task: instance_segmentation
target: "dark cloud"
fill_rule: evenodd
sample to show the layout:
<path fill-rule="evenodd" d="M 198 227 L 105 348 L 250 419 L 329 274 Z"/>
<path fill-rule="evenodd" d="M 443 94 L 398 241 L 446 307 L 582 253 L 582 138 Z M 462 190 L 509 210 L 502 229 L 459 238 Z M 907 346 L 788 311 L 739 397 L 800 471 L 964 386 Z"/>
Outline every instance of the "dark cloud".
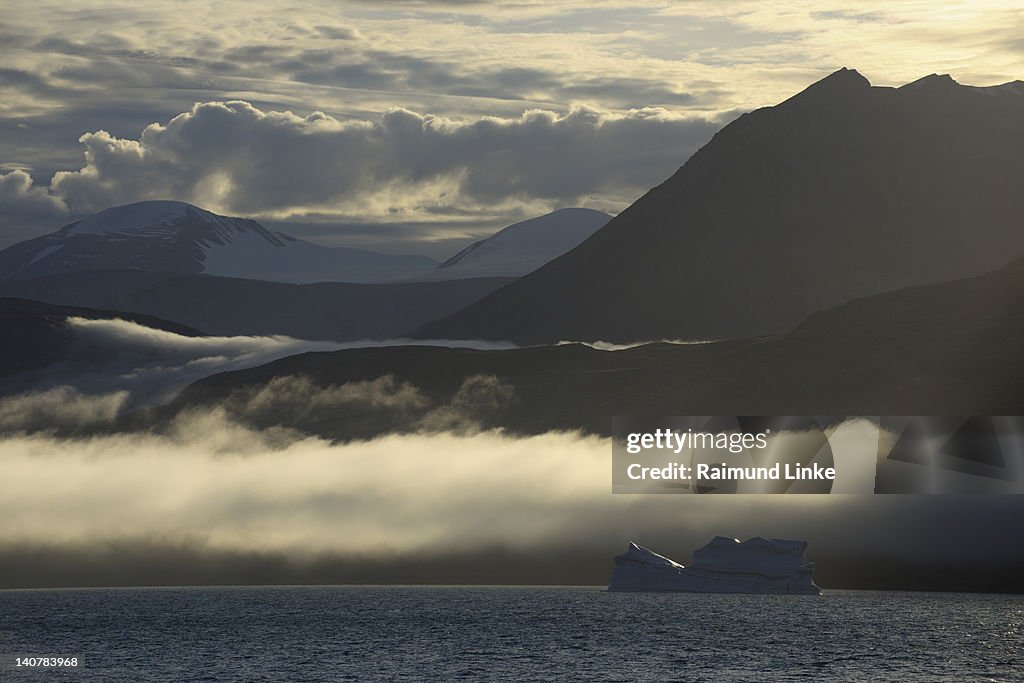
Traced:
<path fill-rule="evenodd" d="M 65 86 L 74 89 L 108 85 L 113 87 L 192 88 L 216 95 L 239 88 L 242 84 L 220 80 L 227 77 L 273 78 L 314 85 L 378 91 L 442 94 L 451 96 L 552 102 L 565 105 L 581 98 L 595 101 L 607 109 L 675 104 L 688 105 L 698 102 L 705 107 L 713 105 L 716 95 L 712 90 L 697 93 L 680 90 L 661 78 L 619 75 L 612 77 L 586 76 L 547 66 L 485 66 L 376 48 L 353 27 L 320 25 L 308 32 L 313 39 L 323 39 L 313 47 L 303 47 L 293 42 L 249 43 L 220 47 L 211 45 L 187 55 L 140 47 L 114 36 L 95 36 L 86 42 L 51 36 L 38 41 L 30 47 L 35 52 L 77 58 L 51 68 L 49 73 L 62 79 Z M 48 84 L 38 73 L 39 85 Z"/>
<path fill-rule="evenodd" d="M 375 120 L 341 121 L 318 112 L 304 118 L 288 112 L 265 112 L 244 101 L 202 103 L 162 125 L 149 125 L 137 140 L 117 138 L 102 130 L 82 136 L 88 164 L 79 171 L 56 173 L 50 187 L 77 211 L 90 211 L 141 199 L 176 198 L 235 212 L 304 211 L 327 205 L 343 212 L 377 214 L 443 212 L 449 207 L 464 209 L 504 202 L 518 203 L 541 200 L 562 206 L 576 204 L 591 196 L 626 202 L 667 176 L 719 127 L 709 119 L 676 116 L 657 108 L 613 114 L 579 106 L 564 114 L 530 110 L 518 118 L 456 121 L 396 108 Z"/>
<path fill-rule="evenodd" d="M 715 90 L 705 90 L 698 93 L 673 90 L 665 84 L 654 82 L 647 82 L 617 77 L 603 77 L 577 81 L 560 89 L 561 94 L 573 100 L 588 100 L 597 102 L 612 101 L 624 102 L 635 108 L 653 105 L 698 105 L 706 107 L 714 104 L 721 93 Z"/>
<path fill-rule="evenodd" d="M 54 85 L 46 78 L 37 73 L 11 68 L 0 68 L 0 87 L 7 91 L 16 89 L 35 97 L 54 97 L 62 94 L 62 89 Z"/>
<path fill-rule="evenodd" d="M 604 107 L 629 108 L 671 104 L 713 106 L 720 95 L 713 89 L 691 92 L 677 89 L 663 79 L 632 77 L 623 75 L 600 77 L 567 74 L 554 69 L 522 66 L 477 67 L 441 60 L 369 49 L 320 49 L 291 52 L 278 48 L 274 49 L 249 46 L 237 49 L 226 56 L 233 62 L 249 61 L 282 77 L 312 84 L 397 92 L 428 92 L 467 97 L 569 103 L 582 100 L 594 101 Z"/>
<path fill-rule="evenodd" d="M 114 36 L 102 35 L 94 37 L 93 42 L 84 43 L 53 37 L 43 39 L 32 47 L 36 51 L 87 57 L 95 56 L 114 57 L 126 60 L 159 62 L 173 66 L 198 66 L 203 64 L 202 60 L 192 57 L 177 55 L 166 55 L 156 50 L 133 47 L 129 42 Z"/>

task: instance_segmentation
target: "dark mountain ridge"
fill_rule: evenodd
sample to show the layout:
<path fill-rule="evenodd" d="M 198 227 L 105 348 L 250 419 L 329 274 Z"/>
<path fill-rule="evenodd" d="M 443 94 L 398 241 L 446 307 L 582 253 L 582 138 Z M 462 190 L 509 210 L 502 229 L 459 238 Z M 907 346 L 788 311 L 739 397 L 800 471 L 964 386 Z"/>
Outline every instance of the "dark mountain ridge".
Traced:
<path fill-rule="evenodd" d="M 1007 263 L 1008 255 L 1024 253 L 1024 231 L 1019 230 L 1024 204 L 1024 85 L 1020 81 L 984 88 L 961 86 L 947 76 L 930 76 L 899 88 L 871 86 L 857 71 L 842 69 L 780 104 L 745 114 L 721 130 L 668 180 L 645 195 L 574 250 L 448 318 L 425 325 L 415 333 L 423 337 L 503 339 L 524 343 L 547 343 L 562 340 L 641 341 L 663 339 L 714 339 L 786 332 L 812 313 L 864 295 L 978 274 Z"/>
<path fill-rule="evenodd" d="M 387 377 L 414 385 L 434 406 L 455 401 L 470 379 L 485 376 L 504 387 L 507 400 L 473 416 L 482 426 L 503 428 L 523 434 L 559 429 L 609 434 L 614 415 L 1012 415 L 1024 410 L 1020 387 L 1024 385 L 1024 315 L 1024 261 L 1023 257 L 995 272 L 959 281 L 915 287 L 860 299 L 814 315 L 786 335 L 690 345 L 655 343 L 614 351 L 602 351 L 580 344 L 488 351 L 432 347 L 370 348 L 293 356 L 255 368 L 212 376 L 190 385 L 171 406 L 155 414 L 161 420 L 187 409 L 211 405 L 232 405 L 232 397 L 255 391 L 280 378 L 305 377 L 320 388 Z M 258 416 L 261 427 L 281 423 L 336 439 L 367 438 L 390 431 L 419 429 L 415 415 L 351 414 L 343 410 L 304 410 Z"/>

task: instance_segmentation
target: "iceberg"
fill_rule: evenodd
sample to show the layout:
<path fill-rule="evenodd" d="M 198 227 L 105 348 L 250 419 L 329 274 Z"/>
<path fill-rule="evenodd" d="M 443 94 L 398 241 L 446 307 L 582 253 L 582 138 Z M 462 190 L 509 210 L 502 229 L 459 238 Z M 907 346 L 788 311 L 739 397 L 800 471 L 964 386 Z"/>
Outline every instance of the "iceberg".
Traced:
<path fill-rule="evenodd" d="M 718 536 L 693 553 L 693 564 L 685 566 L 631 542 L 627 551 L 615 558 L 615 565 L 608 591 L 790 594 L 821 595 L 821 590 L 813 581 L 814 563 L 805 560 L 806 541 L 754 537 L 742 542 L 737 539 Z"/>

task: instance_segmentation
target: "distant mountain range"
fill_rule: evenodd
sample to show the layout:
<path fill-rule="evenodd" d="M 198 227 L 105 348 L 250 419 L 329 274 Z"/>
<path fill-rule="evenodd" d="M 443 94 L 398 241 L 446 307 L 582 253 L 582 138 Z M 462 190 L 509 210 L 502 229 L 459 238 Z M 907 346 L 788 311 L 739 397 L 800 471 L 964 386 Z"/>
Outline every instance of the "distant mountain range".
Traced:
<path fill-rule="evenodd" d="M 402 281 L 434 281 L 489 277 L 520 277 L 581 243 L 612 217 L 589 209 L 564 209 L 507 227 L 487 239 L 476 242 L 442 264 L 426 256 L 386 254 L 346 247 L 327 247 L 302 240 L 282 232 L 270 231 L 254 220 L 222 216 L 186 203 L 173 201 L 146 201 L 108 209 L 70 224 L 51 234 L 13 245 L 0 252 L 0 280 L 17 280 L 70 273 L 128 269 L 153 272 L 209 275 L 299 284 L 322 282 L 372 283 Z"/>
<path fill-rule="evenodd" d="M 518 277 L 528 274 L 553 259 L 575 248 L 607 223 L 613 217 L 600 211 L 582 208 L 567 208 L 508 226 L 488 238 L 475 242 L 444 262 L 435 269 L 417 276 L 416 280 L 439 280 L 484 277 Z"/>
<path fill-rule="evenodd" d="M 622 212 L 580 246 L 448 318 L 425 325 L 415 333 L 423 337 L 474 338 L 540 343 L 574 340 L 636 341 L 666 339 L 716 339 L 780 333 L 792 329 L 810 314 L 862 296 L 918 284 L 933 283 L 985 272 L 1024 252 L 1024 82 L 982 88 L 959 85 L 949 77 L 933 75 L 899 88 L 873 86 L 855 70 L 841 69 L 781 104 L 745 114 L 721 130 L 671 177 Z"/>
<path fill-rule="evenodd" d="M 293 283 L 328 281 L 363 282 L 399 278 L 433 268 L 438 262 L 423 256 L 390 255 L 349 248 L 330 248 L 297 239 L 287 234 L 268 230 L 254 220 L 221 216 L 183 202 L 167 201 L 147 201 L 111 208 L 66 226 L 54 233 L 16 244 L 0 252 L 0 281 L 87 271 L 128 268 L 152 272 L 195 273 Z"/>
<path fill-rule="evenodd" d="M 269 230 L 252 220 L 221 216 L 183 202 L 149 201 L 112 208 L 71 224 L 54 233 L 0 250 L 0 294 L 54 304 L 118 310 L 173 319 L 217 335 L 282 334 L 304 339 L 343 341 L 395 337 L 432 320 L 452 314 L 585 240 L 611 217 L 589 209 L 566 209 L 514 225 L 467 248 L 441 266 L 426 257 L 388 255 L 354 249 L 324 247 Z"/>

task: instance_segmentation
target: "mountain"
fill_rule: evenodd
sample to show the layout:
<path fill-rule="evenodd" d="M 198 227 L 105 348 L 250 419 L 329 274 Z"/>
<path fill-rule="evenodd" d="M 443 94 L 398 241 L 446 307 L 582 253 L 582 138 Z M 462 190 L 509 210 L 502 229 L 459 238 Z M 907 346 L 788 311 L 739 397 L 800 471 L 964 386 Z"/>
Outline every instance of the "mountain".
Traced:
<path fill-rule="evenodd" d="M 78 307 L 52 305 L 39 302 L 10 298 L 0 298 L 0 328 L 4 329 L 0 337 L 0 378 L 44 367 L 61 359 L 72 343 L 72 334 L 65 322 L 70 317 L 98 320 L 123 319 L 154 329 L 162 330 L 188 337 L 202 336 L 201 332 L 183 325 L 148 316 L 127 314 L 122 312 Z"/>
<path fill-rule="evenodd" d="M 582 208 L 567 208 L 508 226 L 488 238 L 473 243 L 434 269 L 414 278 L 416 281 L 458 279 L 480 277 L 519 277 L 529 273 L 580 244 L 609 221 L 611 216 L 599 211 Z"/>
<path fill-rule="evenodd" d="M 148 272 L 141 270 L 96 270 L 0 281 L 0 296 L 16 297 L 57 304 L 109 309 L 156 316 L 194 326 L 216 336 L 282 334 L 302 339 L 339 341 L 395 337 L 427 321 L 453 313 L 513 280 L 509 278 L 470 279 L 447 282 L 368 284 L 330 282 L 294 284 L 190 274 Z"/>
<path fill-rule="evenodd" d="M 188 387 L 161 417 L 205 405 L 226 405 L 286 378 L 305 378 L 320 388 L 389 378 L 392 382 L 412 384 L 426 400 L 420 407 L 422 414 L 378 412 L 369 415 L 314 407 L 287 415 L 282 410 L 254 417 L 242 411 L 237 416 L 264 426 L 283 424 L 336 439 L 368 438 L 388 431 L 424 429 L 437 406 L 464 412 L 485 427 L 499 427 L 515 433 L 541 433 L 551 430 L 580 430 L 609 435 L 613 415 L 1017 415 L 1024 409 L 1020 388 L 1024 383 L 1024 262 L 1022 258 L 992 273 L 957 281 L 909 288 L 855 300 L 816 314 L 786 335 L 695 344 L 654 343 L 607 352 L 578 343 L 494 351 L 433 347 L 365 348 L 294 356 L 251 369 L 208 377 Z"/>
<path fill-rule="evenodd" d="M 266 229 L 254 220 L 221 216 L 183 202 L 165 201 L 147 201 L 111 208 L 66 226 L 54 233 L 16 244 L 0 252 L 0 281 L 85 271 L 128 268 L 154 272 L 195 273 L 295 283 L 328 281 L 363 282 L 386 280 L 411 275 L 436 266 L 436 261 L 422 256 L 389 255 L 348 248 L 329 248 Z"/>
<path fill-rule="evenodd" d="M 810 314 L 865 295 L 978 274 L 997 267 L 1024 250 L 1020 221 L 1024 208 L 1024 82 L 984 88 L 961 86 L 947 76 L 930 76 L 899 88 L 873 86 L 855 70 L 841 69 L 779 105 L 745 114 L 722 129 L 672 176 L 621 213 L 580 246 L 451 317 L 425 325 L 415 333 L 425 337 L 500 339 L 526 343 L 586 340 L 722 339 L 785 332 Z"/>

